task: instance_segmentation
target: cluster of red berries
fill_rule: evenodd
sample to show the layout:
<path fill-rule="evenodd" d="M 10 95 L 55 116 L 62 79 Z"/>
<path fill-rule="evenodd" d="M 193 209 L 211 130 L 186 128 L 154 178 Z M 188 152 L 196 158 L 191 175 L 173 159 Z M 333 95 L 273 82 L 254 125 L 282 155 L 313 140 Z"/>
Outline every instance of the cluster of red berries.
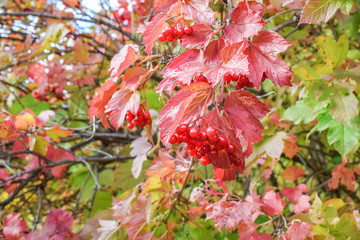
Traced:
<path fill-rule="evenodd" d="M 204 82 L 208 83 L 208 79 L 204 76 L 201 74 L 196 76 L 191 80 L 190 84 L 193 83 L 200 82 Z M 181 85 L 180 83 L 181 87 L 183 87 L 187 85 L 188 84 L 185 84 L 181 83 Z"/>
<path fill-rule="evenodd" d="M 238 89 L 241 89 L 245 87 L 249 88 L 253 88 L 254 86 L 255 85 L 251 82 L 249 80 L 245 75 L 239 75 L 227 73 L 224 76 L 224 81 L 228 84 L 232 81 L 236 82 L 235 86 L 237 90 Z"/>
<path fill-rule="evenodd" d="M 226 137 L 222 135 L 218 134 L 217 130 L 211 126 L 202 131 L 196 126 L 190 127 L 186 124 L 182 124 L 176 128 L 176 133 L 170 137 L 169 143 L 173 144 L 178 143 L 187 143 L 186 148 L 190 156 L 193 156 L 199 159 L 200 163 L 205 166 L 211 163 L 209 158 L 218 156 L 219 151 L 226 150 L 229 156 L 230 162 L 236 166 L 240 166 L 244 163 L 243 159 L 239 158 L 234 154 L 236 147 L 233 143 L 229 143 Z"/>
<path fill-rule="evenodd" d="M 152 120 L 149 112 L 144 112 L 143 108 L 140 106 L 135 116 L 129 109 L 127 112 L 125 118 L 127 122 L 128 120 L 127 128 L 131 130 L 132 129 L 136 126 L 145 127 L 145 125 L 150 125 L 152 124 Z"/>
<path fill-rule="evenodd" d="M 193 33 L 193 29 L 191 26 L 187 26 L 179 28 L 174 28 L 174 27 L 170 25 L 171 26 L 166 27 L 159 36 L 159 41 L 163 42 L 167 40 L 168 42 L 172 42 L 176 39 L 181 39 L 184 34 L 189 35 L 190 35 Z"/>

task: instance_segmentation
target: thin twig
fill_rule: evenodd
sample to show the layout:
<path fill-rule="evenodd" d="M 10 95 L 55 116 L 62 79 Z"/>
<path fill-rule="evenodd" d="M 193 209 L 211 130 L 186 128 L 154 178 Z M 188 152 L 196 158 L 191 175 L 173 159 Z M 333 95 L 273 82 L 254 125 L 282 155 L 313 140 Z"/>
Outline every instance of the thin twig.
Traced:
<path fill-rule="evenodd" d="M 36 229 L 37 224 L 39 223 L 41 210 L 42 206 L 42 201 L 41 188 L 39 187 L 37 188 L 38 200 L 38 207 L 36 217 L 34 223 L 34 225 L 32 231 L 35 231 Z"/>
<path fill-rule="evenodd" d="M 264 20 L 265 23 L 268 22 L 273 19 L 279 16 L 290 12 L 297 11 L 302 11 L 302 8 L 298 8 L 296 9 L 289 9 L 282 12 L 276 14 L 272 16 L 267 19 Z"/>

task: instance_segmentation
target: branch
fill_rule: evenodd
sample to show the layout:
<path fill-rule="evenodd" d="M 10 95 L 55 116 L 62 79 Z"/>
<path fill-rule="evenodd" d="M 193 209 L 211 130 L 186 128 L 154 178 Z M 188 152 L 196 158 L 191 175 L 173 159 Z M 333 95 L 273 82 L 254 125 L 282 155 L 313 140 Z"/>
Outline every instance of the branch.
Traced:
<path fill-rule="evenodd" d="M 226 20 L 226 25 L 229 25 L 231 21 L 231 16 L 233 11 L 232 6 L 232 2 L 231 0 L 227 0 L 228 10 L 228 16 Z"/>
<path fill-rule="evenodd" d="M 282 12 L 276 14 L 272 16 L 267 19 L 264 20 L 265 23 L 268 22 L 273 19 L 279 16 L 290 12 L 297 11 L 302 11 L 303 8 L 298 8 L 296 9 L 289 9 Z"/>

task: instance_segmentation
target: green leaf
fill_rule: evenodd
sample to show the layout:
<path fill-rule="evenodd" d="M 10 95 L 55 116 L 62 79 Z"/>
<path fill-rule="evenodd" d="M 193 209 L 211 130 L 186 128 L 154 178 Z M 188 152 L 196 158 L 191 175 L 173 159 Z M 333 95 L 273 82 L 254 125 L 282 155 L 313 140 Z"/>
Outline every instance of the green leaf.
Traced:
<path fill-rule="evenodd" d="M 73 119 L 88 119 L 88 107 L 89 109 L 86 99 L 86 89 L 81 89 L 77 94 L 73 94 L 68 101 L 69 109 L 69 116 L 73 117 Z"/>
<path fill-rule="evenodd" d="M 352 9 L 354 2 L 354 0 L 343 0 L 340 6 L 342 12 L 346 14 L 349 14 L 351 9 Z"/>
<path fill-rule="evenodd" d="M 357 126 L 353 126 L 353 128 L 350 127 L 346 125 L 344 125 L 334 120 L 334 121 L 331 125 L 327 134 L 327 140 L 329 144 L 334 146 L 335 150 L 337 151 L 344 157 L 350 152 L 352 151 L 354 147 L 358 144 L 358 140 L 360 136 L 359 132 L 359 128 Z"/>
<path fill-rule="evenodd" d="M 335 236 L 337 240 L 338 239 L 347 239 L 347 237 L 351 236 L 356 233 L 356 223 L 355 219 L 353 215 L 349 213 L 346 213 L 342 215 L 339 222 L 335 225 L 334 229 L 331 229 L 331 234 Z"/>
<path fill-rule="evenodd" d="M 311 205 L 309 213 L 310 219 L 313 223 L 317 224 L 324 223 L 325 221 L 325 217 L 324 219 L 325 213 L 325 206 L 320 199 L 316 193 L 316 195 L 313 204 Z"/>
<path fill-rule="evenodd" d="M 112 184 L 114 180 L 114 171 L 107 169 L 109 170 L 106 170 L 102 171 L 99 175 L 99 183 L 100 183 L 102 187 L 103 185 L 108 186 L 112 185 Z"/>
<path fill-rule="evenodd" d="M 131 169 L 132 165 L 132 161 L 127 161 L 127 162 L 119 164 L 119 166 L 115 169 L 114 176 L 114 180 L 112 184 L 112 188 L 117 189 L 121 189 L 125 191 L 134 187 L 138 184 L 144 179 L 146 170 L 150 166 L 151 162 L 146 160 L 143 164 L 142 172 L 141 172 L 139 177 L 136 179 L 132 176 Z"/>
<path fill-rule="evenodd" d="M 111 192 L 107 192 L 101 191 L 98 190 L 95 196 L 94 202 L 90 215 L 90 217 L 94 216 L 96 213 L 102 210 L 106 210 L 110 208 L 112 203 L 112 196 Z"/>
<path fill-rule="evenodd" d="M 349 84 L 342 83 L 338 83 L 334 85 L 333 93 L 331 97 L 332 103 L 329 109 L 330 111 L 330 115 L 339 122 L 345 125 L 351 126 L 349 120 L 354 119 L 358 116 L 359 112 L 358 107 L 358 101 L 356 97 L 353 93 L 354 87 Z"/>
<path fill-rule="evenodd" d="M 338 42 L 335 42 L 333 38 L 329 36 L 325 35 L 320 36 L 315 39 L 318 47 L 319 48 L 318 52 L 323 61 L 327 63 L 330 67 L 334 68 L 342 64 L 346 57 L 349 49 L 349 42 L 345 34 L 344 34 L 339 37 Z"/>
<path fill-rule="evenodd" d="M 10 111 L 13 115 L 17 115 L 18 114 L 25 108 L 32 110 L 37 117 L 39 115 L 41 111 L 48 110 L 50 109 L 49 103 L 44 101 L 35 100 L 33 96 L 31 95 L 26 95 L 23 97 L 19 98 L 21 104 L 17 101 L 13 103 L 14 104 L 10 107 Z"/>
<path fill-rule="evenodd" d="M 301 121 L 305 123 L 308 123 L 312 121 L 317 116 L 313 116 L 312 111 L 304 102 L 303 100 L 300 100 L 296 102 L 295 106 L 292 106 L 286 110 L 282 119 L 291 121 L 295 123 L 295 124 L 299 124 Z"/>

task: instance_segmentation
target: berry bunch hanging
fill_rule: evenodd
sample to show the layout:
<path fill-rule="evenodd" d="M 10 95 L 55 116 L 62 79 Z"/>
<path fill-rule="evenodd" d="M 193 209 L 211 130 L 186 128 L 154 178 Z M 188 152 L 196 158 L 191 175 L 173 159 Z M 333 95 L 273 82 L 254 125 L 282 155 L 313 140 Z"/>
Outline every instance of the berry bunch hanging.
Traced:
<path fill-rule="evenodd" d="M 125 118 L 127 122 L 128 120 L 127 128 L 131 130 L 132 129 L 136 126 L 145 127 L 145 125 L 150 125 L 152 124 L 152 120 L 149 112 L 144 112 L 144 109 L 140 106 L 136 114 L 136 115 L 129 110 L 127 112 Z"/>
<path fill-rule="evenodd" d="M 169 26 L 165 28 L 159 36 L 159 41 L 163 42 L 167 40 L 168 42 L 172 42 L 176 39 L 180 39 L 182 38 L 184 34 L 189 35 L 190 35 L 193 33 L 193 29 L 191 26 L 187 26 L 178 28 L 175 28 L 171 25 L 169 25 Z"/>
<path fill-rule="evenodd" d="M 229 73 L 224 74 L 224 80 L 226 84 L 228 84 L 232 81 L 236 82 L 235 86 L 237 90 L 238 89 L 241 89 L 245 87 L 249 88 L 253 88 L 254 86 L 254 84 L 250 82 L 248 78 L 244 75 L 240 75 L 232 74 L 228 72 Z"/>
<path fill-rule="evenodd" d="M 230 162 L 236 166 L 241 166 L 245 160 L 234 154 L 236 147 L 233 143 L 229 143 L 226 137 L 218 133 L 214 127 L 210 126 L 205 129 L 201 130 L 196 126 L 188 127 L 190 126 L 186 124 L 182 124 L 177 127 L 175 134 L 172 135 L 169 141 L 170 144 L 182 143 L 186 143 L 186 149 L 189 155 L 198 158 L 201 165 L 207 165 L 211 163 L 210 159 L 213 157 L 217 157 L 220 151 L 226 151 L 229 156 Z"/>

